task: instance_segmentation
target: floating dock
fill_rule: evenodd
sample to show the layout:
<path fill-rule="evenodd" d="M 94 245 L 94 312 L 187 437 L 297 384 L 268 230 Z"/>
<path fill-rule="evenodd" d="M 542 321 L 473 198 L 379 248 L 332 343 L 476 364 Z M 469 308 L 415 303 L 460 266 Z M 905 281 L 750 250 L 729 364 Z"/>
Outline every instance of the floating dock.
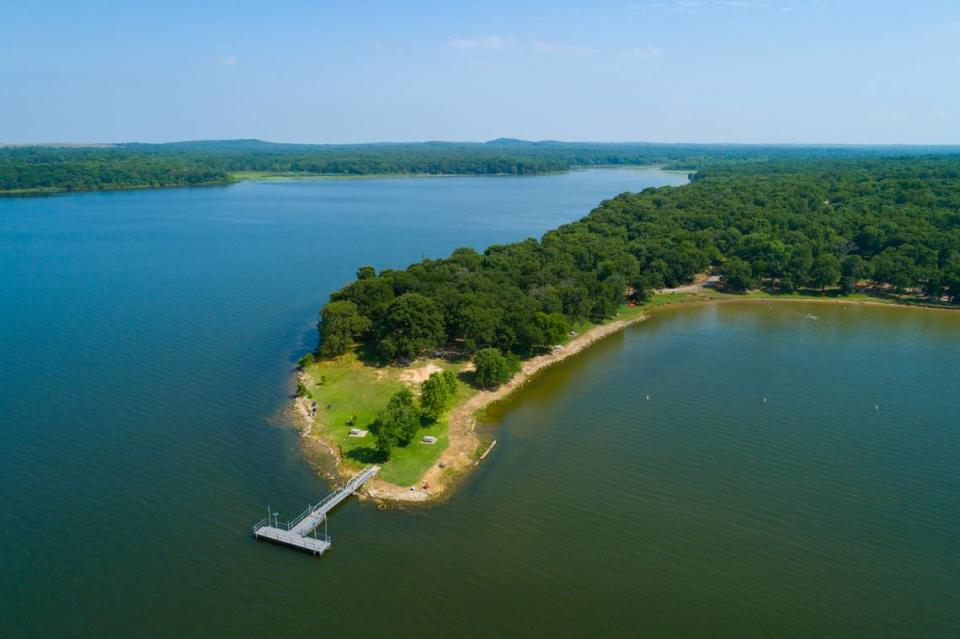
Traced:
<path fill-rule="evenodd" d="M 369 466 L 347 482 L 345 486 L 335 491 L 316 504 L 308 507 L 293 521 L 282 523 L 277 520 L 277 514 L 268 511 L 268 516 L 253 526 L 254 536 L 258 539 L 265 539 L 307 551 L 319 556 L 331 547 L 331 539 L 326 531 L 326 522 L 328 513 L 370 479 L 381 469 L 377 466 Z M 318 530 L 322 524 L 324 528 L 323 534 L 318 534 Z"/>

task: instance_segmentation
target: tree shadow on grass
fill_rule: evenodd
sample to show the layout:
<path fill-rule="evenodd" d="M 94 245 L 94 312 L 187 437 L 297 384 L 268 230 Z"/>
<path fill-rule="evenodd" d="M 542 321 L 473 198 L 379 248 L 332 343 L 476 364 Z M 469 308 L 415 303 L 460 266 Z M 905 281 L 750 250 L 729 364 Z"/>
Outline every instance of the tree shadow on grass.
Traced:
<path fill-rule="evenodd" d="M 365 464 L 380 464 L 385 462 L 389 459 L 384 453 L 372 447 L 366 446 L 352 449 L 346 452 L 346 457 L 354 461 Z"/>
<path fill-rule="evenodd" d="M 386 361 L 377 353 L 375 344 L 371 341 L 357 343 L 354 349 L 357 359 L 365 365 L 379 368 L 387 365 L 390 363 Z"/>
<path fill-rule="evenodd" d="M 469 371 L 462 371 L 456 374 L 460 380 L 473 388 L 478 388 L 476 381 L 476 373 L 473 369 Z"/>

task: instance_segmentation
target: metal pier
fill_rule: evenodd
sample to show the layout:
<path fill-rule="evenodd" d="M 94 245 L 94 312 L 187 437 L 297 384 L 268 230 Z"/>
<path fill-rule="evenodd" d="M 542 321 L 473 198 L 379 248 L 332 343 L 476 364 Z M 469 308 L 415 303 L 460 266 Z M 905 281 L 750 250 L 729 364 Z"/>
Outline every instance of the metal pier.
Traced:
<path fill-rule="evenodd" d="M 253 533 L 257 539 L 265 539 L 308 551 L 316 555 L 323 554 L 331 545 L 331 539 L 327 533 L 327 514 L 341 502 L 351 495 L 381 469 L 377 466 L 369 466 L 347 482 L 345 486 L 335 491 L 316 504 L 308 507 L 295 520 L 284 523 L 277 521 L 277 513 L 272 513 L 268 506 L 268 517 L 253 525 Z M 322 535 L 317 533 L 322 523 L 324 531 Z"/>

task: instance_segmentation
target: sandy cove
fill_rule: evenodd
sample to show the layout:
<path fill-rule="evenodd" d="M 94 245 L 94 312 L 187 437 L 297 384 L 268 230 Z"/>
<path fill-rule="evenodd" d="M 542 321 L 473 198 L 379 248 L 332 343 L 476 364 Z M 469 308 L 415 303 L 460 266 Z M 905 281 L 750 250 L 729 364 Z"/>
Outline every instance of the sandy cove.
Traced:
<path fill-rule="evenodd" d="M 375 500 L 406 503 L 425 503 L 435 501 L 448 495 L 453 485 L 479 463 L 476 456 L 481 443 L 475 432 L 476 415 L 490 405 L 505 398 L 526 384 L 532 377 L 545 368 L 562 361 L 630 325 L 646 320 L 651 315 L 644 313 L 627 319 L 619 319 L 593 327 L 552 352 L 525 360 L 520 371 L 511 381 L 492 391 L 481 391 L 452 409 L 449 416 L 449 444 L 436 463 L 421 477 L 413 488 L 399 486 L 375 479 L 366 485 L 364 493 Z M 664 304 L 661 308 L 731 302 L 777 303 L 806 302 L 910 308 L 926 308 L 921 306 L 904 306 L 883 302 L 860 300 L 801 298 L 737 298 L 723 299 L 695 298 Z M 303 425 L 303 436 L 324 446 L 337 458 L 338 477 L 345 481 L 353 474 L 343 470 L 336 445 L 322 438 L 308 435 L 314 420 L 306 401 L 299 399 L 295 401 L 295 412 Z M 694 293 L 709 283 L 706 277 L 692 284 L 657 292 L 666 293 L 677 292 Z"/>

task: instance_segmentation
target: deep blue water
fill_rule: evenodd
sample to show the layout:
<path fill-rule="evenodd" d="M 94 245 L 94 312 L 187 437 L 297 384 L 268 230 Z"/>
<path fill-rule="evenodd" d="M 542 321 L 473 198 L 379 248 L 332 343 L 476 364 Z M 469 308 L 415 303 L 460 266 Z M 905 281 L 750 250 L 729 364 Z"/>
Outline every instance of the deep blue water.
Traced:
<path fill-rule="evenodd" d="M 357 266 L 402 267 L 425 256 L 442 256 L 459 246 L 478 247 L 524 239 L 586 214 L 604 198 L 650 186 L 685 183 L 685 176 L 650 170 L 592 170 L 552 176 L 521 178 L 496 177 L 242 183 L 230 187 L 84 194 L 39 198 L 0 198 L 0 527 L 5 533 L 0 550 L 0 636 L 190 636 L 214 631 L 251 637 L 300 629 L 323 630 L 304 609 L 304 592 L 313 590 L 317 614 L 323 609 L 323 565 L 250 542 L 249 527 L 267 502 L 290 513 L 327 492 L 302 455 L 294 431 L 277 426 L 276 414 L 287 400 L 292 362 L 315 345 L 315 314 L 330 292 L 350 280 Z M 355 504 L 338 513 L 347 540 Z M 356 549 L 333 555 L 361 557 Z M 350 627 L 348 618 L 327 627 Z"/>
<path fill-rule="evenodd" d="M 363 264 L 393 268 L 456 248 L 520 240 L 581 216 L 607 196 L 684 178 L 654 171 L 601 170 L 540 177 L 246 183 L 224 188 L 89 194 L 0 201 L 0 637 L 388 636 L 569 637 L 960 637 L 960 313 L 876 307 L 749 303 L 668 310 L 543 373 L 493 413 L 497 447 L 450 501 L 431 508 L 385 512 L 351 499 L 330 518 L 333 550 L 319 558 L 253 540 L 249 530 L 268 504 L 286 515 L 327 493 L 283 419 L 294 360 L 315 345 L 314 323 L 319 306 Z"/>

